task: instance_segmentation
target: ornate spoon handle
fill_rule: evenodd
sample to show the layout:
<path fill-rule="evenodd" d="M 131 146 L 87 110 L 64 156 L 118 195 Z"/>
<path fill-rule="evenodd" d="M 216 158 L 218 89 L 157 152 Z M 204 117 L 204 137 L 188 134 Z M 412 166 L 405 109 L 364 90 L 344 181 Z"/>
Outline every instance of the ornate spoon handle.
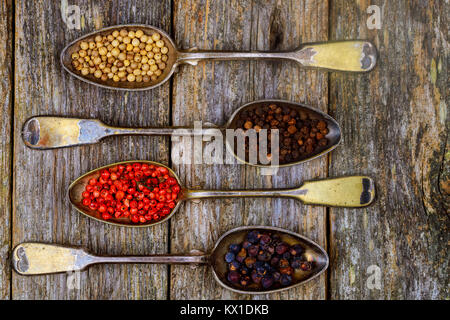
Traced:
<path fill-rule="evenodd" d="M 128 263 L 135 264 L 139 263 L 146 264 L 204 264 L 208 263 L 209 255 L 190 255 L 192 256 L 185 255 L 151 255 L 149 256 L 95 256 L 93 264 L 104 263 Z"/>
<path fill-rule="evenodd" d="M 367 72 L 371 70 L 375 67 L 377 59 L 377 52 L 375 46 L 370 42 L 359 40 L 351 40 L 349 41 L 337 41 L 306 44 L 299 50 L 286 52 L 261 52 L 257 51 L 245 52 L 209 51 L 180 51 L 177 60 L 180 63 L 186 63 L 195 65 L 202 60 L 246 60 L 250 59 L 259 60 L 276 60 L 278 59 L 295 61 L 306 67 L 312 67 L 338 71 L 359 72 Z"/>
<path fill-rule="evenodd" d="M 161 255 L 139 256 L 99 256 L 93 255 L 80 248 L 50 244 L 25 242 L 27 243 L 22 243 L 15 247 L 12 256 L 12 264 L 14 269 L 19 273 L 23 275 L 34 275 L 67 272 L 79 271 L 84 269 L 93 264 L 109 263 L 137 263 L 160 264 L 205 264 L 209 263 L 209 256 L 197 251 L 193 251 L 191 255 Z"/>
<path fill-rule="evenodd" d="M 339 178 L 305 182 L 300 188 L 293 189 L 249 190 L 232 190 L 226 191 L 204 190 L 184 190 L 183 195 L 184 199 L 213 198 L 244 197 L 276 197 L 293 198 L 301 201 L 306 204 L 313 204 L 340 207 L 363 207 L 368 205 L 375 199 L 375 189 L 374 182 L 370 177 L 362 176 L 351 176 Z"/>

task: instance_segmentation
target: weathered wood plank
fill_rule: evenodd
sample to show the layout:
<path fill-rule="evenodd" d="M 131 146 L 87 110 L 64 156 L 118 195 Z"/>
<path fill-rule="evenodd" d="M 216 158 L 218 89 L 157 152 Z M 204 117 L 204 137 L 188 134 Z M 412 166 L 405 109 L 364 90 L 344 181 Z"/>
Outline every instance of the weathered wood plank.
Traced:
<path fill-rule="evenodd" d="M 332 11 L 330 21 L 332 39 L 368 38 L 374 42 L 379 49 L 379 65 L 372 73 L 355 77 L 349 74 L 336 74 L 331 77 L 331 113 L 343 126 L 343 144 L 333 155 L 329 174 L 363 173 L 372 175 L 376 179 L 378 198 L 373 206 L 361 211 L 338 209 L 331 209 L 331 276 L 330 283 L 331 299 L 448 299 L 448 245 L 449 241 L 448 194 L 448 120 L 448 26 L 449 6 L 443 1 L 347 1 L 333 0 L 331 7 Z M 380 30 L 368 30 L 366 26 L 368 5 L 378 5 L 381 10 L 382 26 Z M 381 272 L 380 289 L 370 289 L 367 282 L 374 285 L 373 278 L 367 278 L 375 271 L 367 269 L 372 265 L 378 266 Z"/>
<path fill-rule="evenodd" d="M 368 75 L 336 74 L 331 75 L 331 112 L 343 126 L 344 142 L 331 157 L 330 176 L 360 173 L 371 174 L 376 178 L 379 196 L 375 205 L 365 210 L 331 209 L 330 270 L 331 298 L 448 298 L 448 176 L 448 70 L 448 6 L 439 1 L 407 2 L 335 1 L 331 5 L 331 35 L 333 39 L 370 38 L 380 49 L 380 63 L 375 71 Z M 70 77 L 59 66 L 58 55 L 64 45 L 75 38 L 97 28 L 120 23 L 147 23 L 171 30 L 170 2 L 87 1 L 70 1 L 81 8 L 81 30 L 69 31 L 61 19 L 60 2 L 46 1 L 17 3 L 15 81 L 16 95 L 14 136 L 15 176 L 13 224 L 13 244 L 25 241 L 41 241 L 84 246 L 98 253 L 121 254 L 145 254 L 167 252 L 187 252 L 192 249 L 210 249 L 220 234 L 235 226 L 255 224 L 277 225 L 299 232 L 326 246 L 325 209 L 306 207 L 289 200 L 212 200 L 186 203 L 172 221 L 170 243 L 167 226 L 138 230 L 110 227 L 88 220 L 71 209 L 66 198 L 66 188 L 74 178 L 87 170 L 115 161 L 137 158 L 156 159 L 168 163 L 169 144 L 167 139 L 134 137 L 108 139 L 101 145 L 62 150 L 39 152 L 26 149 L 19 136 L 24 119 L 37 114 L 61 114 L 84 117 L 97 117 L 110 124 L 133 126 L 165 125 L 169 123 L 170 84 L 146 93 L 121 93 L 95 88 Z M 184 48 L 196 46 L 202 49 L 246 50 L 291 49 L 302 42 L 326 40 L 328 27 L 328 7 L 326 2 L 309 0 L 212 2 L 206 1 L 174 1 L 176 43 Z M 222 124 L 237 107 L 246 102 L 262 98 L 282 98 L 306 103 L 327 111 L 328 95 L 327 74 L 302 70 L 293 64 L 269 62 L 211 62 L 184 68 L 175 78 L 173 121 L 175 125 L 192 125 L 194 120 Z M 13 298 L 65 299 L 164 298 L 246 298 L 221 289 L 214 281 L 208 268 L 171 267 L 171 293 L 167 292 L 167 266 L 96 266 L 81 275 L 81 290 L 68 291 L 67 274 L 27 278 L 13 274 Z M 320 159 L 294 168 L 280 170 L 276 177 L 263 177 L 258 169 L 236 165 L 202 165 L 174 166 L 187 185 L 218 189 L 295 186 L 307 179 L 327 176 L 327 159 Z M 0 298 L 9 299 L 9 262 L 6 258 L 10 247 L 10 141 L 4 138 L 0 145 L 2 186 L 0 203 L 2 244 L 1 249 Z M 10 137 L 10 42 L 4 41 L 0 50 L 2 137 Z M 303 287 L 267 297 L 284 299 L 325 298 L 325 275 Z M 366 27 L 366 7 L 377 3 L 382 9 L 382 30 L 368 31 Z M 11 2 L 3 2 L 0 8 L 1 39 L 11 39 Z M 370 290 L 366 285 L 370 265 L 378 265 L 382 270 L 381 289 Z"/>
<path fill-rule="evenodd" d="M 207 50 L 283 50 L 296 48 L 301 42 L 326 40 L 328 7 L 325 1 L 298 1 L 174 1 L 174 27 L 176 44 L 182 48 L 196 47 Z M 194 67 L 183 66 L 179 74 L 175 76 L 173 98 L 173 120 L 175 125 L 192 125 L 195 120 L 224 124 L 233 111 L 244 103 L 260 98 L 283 98 L 310 104 L 323 110 L 327 109 L 327 74 L 302 70 L 296 64 L 273 62 L 206 62 Z M 299 232 L 317 241 L 322 245 L 326 245 L 325 209 L 308 207 L 288 200 L 233 200 L 203 200 L 196 203 L 188 202 L 172 220 L 171 229 L 171 252 L 188 252 L 192 249 L 209 250 L 223 232 L 241 225 L 275 225 Z M 182 165 L 174 166 L 187 186 L 200 186 L 204 188 L 224 189 L 243 188 L 280 188 L 299 185 L 304 179 L 326 177 L 327 161 L 323 158 L 298 167 L 280 170 L 275 177 L 262 176 L 260 170 L 238 165 Z M 220 298 L 249 299 L 250 296 L 238 295 L 222 289 L 214 280 L 209 270 L 204 266 L 194 270 L 181 266 L 172 266 L 171 272 L 170 298 L 175 299 L 216 299 Z M 265 296 L 272 299 L 286 299 L 325 298 L 325 275 L 300 288 L 283 293 Z"/>
<path fill-rule="evenodd" d="M 11 187 L 12 135 L 11 129 L 12 109 L 11 95 L 12 87 L 12 41 L 13 37 L 12 26 L 13 16 L 12 5 L 12 1 L 2 1 L 0 5 L 0 87 L 0 134 L 2 138 L 0 142 L 0 244 L 0 300 L 10 299 L 10 276 L 11 272 L 9 256 L 9 252 L 11 248 Z"/>
<path fill-rule="evenodd" d="M 67 198 L 67 188 L 71 181 L 88 170 L 117 161 L 137 159 L 168 161 L 168 139 L 139 137 L 111 138 L 98 145 L 42 152 L 27 149 L 20 137 L 22 123 L 31 115 L 61 115 L 98 118 L 111 125 L 135 126 L 158 126 L 167 125 L 169 121 L 169 84 L 148 92 L 125 93 L 98 88 L 75 79 L 62 70 L 59 61 L 59 54 L 65 45 L 79 36 L 99 28 L 117 24 L 138 23 L 150 24 L 171 31 L 171 1 L 86 1 L 69 1 L 81 9 L 81 30 L 68 30 L 62 20 L 59 1 L 17 1 L 15 81 L 15 125 L 14 132 L 15 178 L 13 224 L 13 244 L 25 241 L 39 241 L 83 246 L 99 254 L 141 254 L 164 253 L 168 250 L 168 226 L 164 224 L 153 228 L 134 229 L 114 227 L 89 220 L 72 209 Z M 13 273 L 13 299 L 163 299 L 167 297 L 167 287 L 168 279 L 166 266 L 128 265 L 101 265 L 92 267 L 81 275 L 80 290 L 69 290 L 66 274 L 34 277 L 23 277 Z"/>
<path fill-rule="evenodd" d="M 223 124 L 236 107 L 247 101 L 249 78 L 248 64 L 244 62 L 226 62 L 222 63 L 202 63 L 195 67 L 184 66 L 176 76 L 174 82 L 172 114 L 174 125 L 193 125 L 194 121 L 210 122 L 219 125 Z M 214 1 L 174 1 L 174 21 L 175 41 L 180 48 L 198 47 L 199 49 L 250 50 L 250 38 L 247 24 L 251 17 L 251 2 L 233 1 L 228 2 Z M 188 252 L 193 249 L 210 250 L 220 234 L 233 227 L 243 225 L 242 216 L 232 214 L 243 210 L 243 202 L 239 200 L 212 200 L 210 201 L 191 201 L 186 203 L 172 220 L 171 227 L 171 253 Z M 174 265 L 171 269 L 170 299 L 207 299 L 228 298 L 234 296 L 220 288 L 214 281 L 211 272 L 207 267 L 192 268 Z M 174 167 L 187 187 L 199 186 L 203 188 L 231 188 L 243 186 L 243 169 L 237 165 L 178 165 Z"/>
<path fill-rule="evenodd" d="M 252 33 L 252 50 L 289 50 L 294 49 L 302 43 L 327 40 L 328 26 L 328 1 L 304 0 L 294 0 L 290 1 L 256 1 L 253 6 Z M 255 62 L 251 67 L 252 99 L 277 98 L 299 102 L 327 111 L 328 97 L 328 76 L 326 72 L 301 69 L 296 63 L 266 62 Z M 279 226 L 302 234 L 310 238 L 326 248 L 326 209 L 322 207 L 306 206 L 297 201 L 276 199 L 268 200 L 264 202 L 256 200 L 245 200 L 245 224 L 261 224 Z M 262 187 L 267 188 L 282 188 L 300 186 L 304 180 L 323 178 L 327 177 L 327 157 L 323 157 L 304 164 L 288 168 L 283 168 L 271 178 L 261 176 L 261 170 L 254 168 L 246 167 L 246 188 Z M 279 299 L 326 299 L 326 275 L 324 274 L 318 278 L 300 287 L 278 294 L 268 295 L 264 298 Z"/>

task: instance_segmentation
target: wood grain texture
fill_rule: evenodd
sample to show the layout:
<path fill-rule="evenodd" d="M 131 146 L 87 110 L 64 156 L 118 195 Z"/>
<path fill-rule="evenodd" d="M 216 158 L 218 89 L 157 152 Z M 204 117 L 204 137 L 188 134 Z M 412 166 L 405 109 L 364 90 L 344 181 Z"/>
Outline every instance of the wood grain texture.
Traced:
<path fill-rule="evenodd" d="M 81 215 L 70 206 L 67 196 L 67 189 L 71 181 L 88 170 L 117 161 L 140 159 L 158 160 L 167 164 L 169 157 L 169 140 L 162 138 L 134 137 L 111 138 L 97 145 L 50 151 L 37 151 L 26 148 L 21 139 L 21 126 L 26 119 L 33 115 L 60 115 L 97 118 L 109 124 L 135 127 L 168 125 L 169 119 L 169 83 L 152 91 L 125 93 L 98 88 L 75 79 L 64 71 L 59 62 L 59 54 L 65 45 L 79 36 L 100 28 L 117 24 L 140 23 L 153 25 L 171 31 L 170 1 L 70 1 L 70 4 L 79 5 L 81 12 L 81 30 L 69 30 L 62 20 L 59 1 L 20 1 L 16 3 L 15 120 L 14 136 L 15 176 L 13 224 L 13 245 L 26 241 L 38 241 L 83 246 L 99 254 L 113 254 L 120 255 L 165 253 L 168 249 L 168 225 L 164 224 L 153 228 L 134 229 L 114 227 L 91 220 Z M 165 299 L 167 295 L 167 267 L 142 265 L 98 265 L 81 274 L 80 290 L 69 290 L 66 274 L 33 277 L 23 277 L 14 273 L 12 279 L 12 297 L 18 299 Z"/>
<path fill-rule="evenodd" d="M 0 125 L 2 137 L 0 144 L 0 299 L 326 299 L 449 299 L 448 267 L 450 176 L 448 89 L 448 3 L 438 0 L 408 1 L 354 0 L 239 0 L 215 1 L 209 0 L 115 1 L 70 0 L 68 5 L 78 5 L 81 11 L 81 30 L 69 30 L 61 17 L 61 1 L 7 1 L 0 3 Z M 197 120 L 222 125 L 241 104 L 264 98 L 278 98 L 304 103 L 328 112 L 342 125 L 343 143 L 328 156 L 291 168 L 280 169 L 275 176 L 263 175 L 260 169 L 235 164 L 219 165 L 200 164 L 178 165 L 171 162 L 171 144 L 168 138 L 146 137 L 111 137 L 97 145 L 49 151 L 37 151 L 26 148 L 21 139 L 22 123 L 32 115 L 60 115 L 97 118 L 108 124 L 135 127 L 172 125 L 191 126 Z M 191 249 L 210 250 L 223 232 L 240 225 L 273 225 L 301 233 L 328 249 L 331 261 L 328 273 L 303 286 L 282 293 L 263 296 L 237 295 L 216 284 L 208 267 L 132 265 L 95 265 L 80 275 L 80 289 L 70 290 L 69 274 L 26 277 L 11 272 L 8 256 L 12 246 L 24 241 L 38 241 L 82 246 L 98 254 L 188 253 Z M 59 54 L 65 45 L 80 36 L 107 25 L 141 23 L 157 26 L 172 34 L 178 47 L 211 50 L 290 50 L 305 42 L 367 38 L 379 48 L 379 64 L 370 74 L 327 73 L 304 69 L 290 62 L 204 62 L 196 66 L 181 66 L 173 80 L 154 90 L 143 92 L 118 92 L 94 87 L 69 76 L 59 65 Z M 149 159 L 171 164 L 186 186 L 205 189 L 278 188 L 298 186 L 305 180 L 355 174 L 367 174 L 376 179 L 378 196 L 374 204 L 366 209 L 329 209 L 329 221 L 325 208 L 305 206 L 293 200 L 266 199 L 186 201 L 169 223 L 146 229 L 119 228 L 92 221 L 71 208 L 67 196 L 68 184 L 84 172 L 113 162 L 132 159 Z M 382 15 L 382 29 L 367 30 L 368 5 L 379 5 Z M 369 269 L 374 264 L 381 272 L 381 289 L 368 289 Z"/>
<path fill-rule="evenodd" d="M 449 221 L 448 112 L 448 20 L 449 12 L 448 3 L 440 1 L 344 1 L 332 1 L 330 22 L 332 39 L 369 38 L 379 49 L 379 65 L 372 73 L 358 77 L 348 74 L 335 74 L 330 77 L 330 105 L 331 113 L 343 127 L 343 144 L 333 155 L 329 175 L 362 173 L 371 175 L 376 179 L 378 197 L 374 205 L 362 211 L 331 209 L 330 267 L 330 291 L 332 299 L 449 299 L 448 267 Z M 366 26 L 368 5 L 379 5 L 382 13 L 382 29 L 369 31 Z M 367 268 L 373 264 L 381 268 L 381 289 L 369 289 Z"/>
<path fill-rule="evenodd" d="M 176 43 L 181 48 L 195 47 L 205 50 L 282 50 L 295 49 L 301 42 L 327 40 L 328 2 L 306 1 L 174 1 L 174 29 Z M 327 109 L 327 74 L 309 70 L 305 71 L 293 63 L 269 62 L 204 62 L 195 67 L 182 66 L 174 81 L 173 104 L 173 125 L 192 125 L 195 120 L 222 125 L 237 107 L 253 100 L 265 98 L 278 98 L 307 103 L 323 110 Z M 309 237 L 322 245 L 326 246 L 325 208 L 304 206 L 292 200 L 267 199 L 247 200 L 232 199 L 228 200 L 204 200 L 186 203 L 183 208 L 171 221 L 171 252 L 187 252 L 192 249 L 210 250 L 221 234 L 234 227 L 242 225 L 272 225 L 287 228 Z M 174 166 L 187 186 L 216 189 L 250 188 L 282 188 L 300 185 L 303 180 L 327 176 L 326 157 L 301 166 L 279 170 L 276 176 L 263 176 L 259 169 L 237 165 L 182 165 Z M 214 280 L 209 270 L 205 267 L 195 268 L 172 266 L 171 271 L 170 299 L 251 299 L 251 296 L 234 294 L 221 288 Z M 256 299 L 266 298 L 275 299 L 325 299 L 325 275 L 304 286 L 279 294 L 252 297 Z"/>
<path fill-rule="evenodd" d="M 249 94 L 249 71 L 247 62 L 233 62 L 211 63 L 207 62 L 194 67 L 183 65 L 174 80 L 172 115 L 174 125 L 191 125 L 198 120 L 220 125 L 226 122 L 226 118 L 240 105 L 249 99 L 244 95 Z M 247 1 L 231 1 L 226 3 L 219 1 L 174 1 L 174 33 L 177 46 L 184 49 L 195 47 L 199 49 L 250 50 L 250 33 L 248 29 L 248 22 L 251 18 L 251 4 Z M 188 252 L 193 249 L 210 250 L 222 233 L 232 228 L 243 224 L 243 200 L 227 200 L 187 201 L 171 222 L 171 253 Z M 208 267 L 199 267 L 195 269 L 183 266 L 171 266 L 170 299 L 210 299 L 231 298 L 235 296 L 228 291 L 222 290 L 215 282 Z M 216 189 L 222 188 L 227 189 L 243 187 L 243 167 L 236 165 L 175 165 L 175 169 L 186 186 Z"/>
<path fill-rule="evenodd" d="M 10 265 L 9 254 L 11 247 L 11 186 L 12 138 L 11 122 L 12 118 L 12 98 L 11 94 L 12 86 L 12 41 L 13 35 L 12 24 L 13 18 L 12 1 L 2 1 L 0 4 L 0 99 L 0 131 L 1 135 L 0 146 L 0 300 L 10 299 L 10 276 L 11 270 Z"/>

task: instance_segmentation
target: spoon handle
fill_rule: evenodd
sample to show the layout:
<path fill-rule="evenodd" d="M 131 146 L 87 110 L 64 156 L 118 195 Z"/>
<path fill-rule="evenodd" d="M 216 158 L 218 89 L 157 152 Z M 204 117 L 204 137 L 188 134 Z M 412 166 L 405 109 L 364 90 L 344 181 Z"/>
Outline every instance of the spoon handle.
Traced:
<path fill-rule="evenodd" d="M 178 61 L 181 63 L 187 63 L 192 65 L 196 65 L 199 61 L 204 60 L 248 60 L 252 59 L 259 60 L 274 60 L 279 59 L 296 60 L 295 56 L 295 52 L 269 52 L 255 51 L 243 52 L 235 51 L 237 52 L 229 51 L 190 51 L 180 51 L 178 57 Z"/>
<path fill-rule="evenodd" d="M 211 129 L 221 129 L 219 128 L 206 128 L 196 129 L 188 127 L 177 127 L 155 128 L 134 128 L 112 127 L 107 126 L 105 130 L 105 134 L 104 137 L 108 136 L 119 135 L 136 135 L 159 136 L 166 136 L 175 135 L 180 136 L 205 135 L 209 135 Z"/>
<path fill-rule="evenodd" d="M 375 187 L 372 179 L 365 176 L 352 176 L 339 178 L 305 182 L 302 187 L 294 189 L 250 190 L 234 190 L 224 191 L 202 190 L 185 190 L 183 194 L 184 199 L 213 198 L 244 197 L 273 197 L 294 198 L 301 201 L 306 204 L 312 204 L 339 207 L 363 207 L 368 205 L 374 200 L 375 194 Z"/>
<path fill-rule="evenodd" d="M 348 41 L 334 41 L 317 43 L 305 44 L 300 51 L 302 54 L 302 64 L 307 67 L 320 68 L 330 70 L 353 72 L 366 72 L 370 71 L 375 67 L 377 60 L 377 51 L 375 46 L 371 42 L 360 40 L 350 40 Z"/>
<path fill-rule="evenodd" d="M 99 264 L 103 263 L 112 264 L 118 263 L 143 264 L 204 264 L 208 263 L 209 259 L 209 255 L 185 255 L 187 256 L 179 255 L 151 255 L 149 256 L 95 256 L 92 264 Z"/>
<path fill-rule="evenodd" d="M 192 190 L 188 189 L 183 191 L 183 195 L 184 199 L 214 198 L 247 197 L 276 197 L 297 198 L 302 192 L 298 189 L 270 189 L 248 190 Z"/>
<path fill-rule="evenodd" d="M 246 60 L 250 59 L 261 60 L 274 60 L 278 59 L 291 60 L 295 61 L 307 67 L 321 68 L 330 70 L 354 72 L 366 72 L 372 70 L 376 64 L 377 55 L 375 46 L 370 42 L 359 40 L 353 40 L 349 41 L 337 41 L 306 44 L 299 50 L 295 51 L 281 52 L 262 52 L 258 51 L 244 52 L 210 51 L 179 51 L 178 62 L 195 65 L 201 60 Z"/>
<path fill-rule="evenodd" d="M 152 136 L 156 135 L 161 136 L 173 135 L 181 136 L 202 135 L 206 136 L 216 134 L 211 129 L 221 129 L 211 125 L 207 127 L 196 128 L 180 127 L 152 128 L 133 128 L 115 127 L 109 126 L 96 119 L 83 119 L 62 117 L 44 116 L 38 116 L 28 119 L 25 123 L 22 130 L 22 137 L 25 144 L 29 147 L 35 149 L 49 149 L 81 145 L 97 143 L 102 139 L 108 136 L 121 135 L 145 135 Z"/>
<path fill-rule="evenodd" d="M 303 193 L 298 198 L 306 204 L 311 204 L 338 207 L 364 207 L 372 203 L 375 198 L 375 183 L 370 177 L 364 176 L 349 176 L 345 177 L 305 182 L 300 189 Z"/>
<path fill-rule="evenodd" d="M 64 272 L 81 271 L 93 264 L 112 263 L 138 263 L 161 264 L 205 264 L 209 263 L 209 256 L 199 251 L 195 250 L 191 251 L 191 255 L 186 256 L 174 255 L 127 256 L 99 256 L 93 255 L 81 248 L 42 243 L 25 242 L 16 246 L 12 254 L 12 264 L 15 271 L 23 275 L 33 275 L 59 273 Z"/>

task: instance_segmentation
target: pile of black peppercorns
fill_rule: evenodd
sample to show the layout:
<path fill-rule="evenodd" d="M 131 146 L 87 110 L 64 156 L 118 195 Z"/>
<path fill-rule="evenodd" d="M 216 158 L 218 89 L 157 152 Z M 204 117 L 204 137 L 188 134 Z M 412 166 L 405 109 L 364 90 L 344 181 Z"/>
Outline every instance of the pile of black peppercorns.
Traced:
<path fill-rule="evenodd" d="M 238 119 L 236 123 L 236 127 L 244 130 L 254 129 L 257 133 L 262 129 L 268 129 L 267 136 L 271 140 L 270 129 L 279 129 L 279 163 L 282 164 L 299 161 L 308 157 L 319 149 L 328 145 L 328 139 L 324 137 L 329 133 L 326 120 L 312 119 L 307 112 L 299 111 L 295 108 L 285 106 L 281 107 L 274 104 L 264 106 L 258 106 L 252 109 L 245 109 L 238 114 Z M 246 138 L 246 160 L 249 161 L 249 142 Z M 267 158 L 271 159 L 271 150 L 270 141 L 268 142 L 267 146 L 268 152 Z"/>
<path fill-rule="evenodd" d="M 311 261 L 307 261 L 303 255 L 304 251 L 303 247 L 298 244 L 292 246 L 282 241 L 279 235 L 268 232 L 262 232 L 254 230 L 248 233 L 244 242 L 237 244 L 231 244 L 224 258 L 228 265 L 227 279 L 230 283 L 240 285 L 246 287 L 253 283 L 265 289 L 278 286 L 289 286 L 293 281 L 293 276 L 295 269 L 306 271 L 310 271 L 313 266 Z"/>

